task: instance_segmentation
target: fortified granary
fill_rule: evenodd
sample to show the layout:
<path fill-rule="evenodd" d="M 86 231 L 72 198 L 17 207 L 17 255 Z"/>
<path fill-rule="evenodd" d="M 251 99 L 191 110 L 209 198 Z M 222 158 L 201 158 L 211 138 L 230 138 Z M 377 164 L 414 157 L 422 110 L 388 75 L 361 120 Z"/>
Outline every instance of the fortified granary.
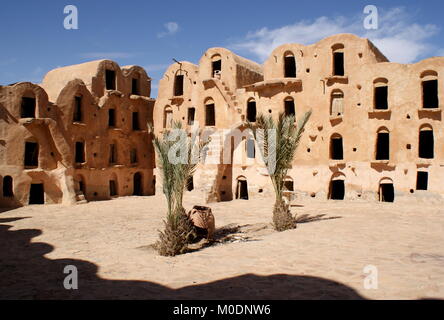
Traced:
<path fill-rule="evenodd" d="M 201 130 L 214 131 L 206 158 L 219 160 L 201 164 L 189 186 L 203 192 L 206 201 L 228 201 L 234 199 L 248 199 L 271 193 L 273 188 L 261 159 L 257 144 L 245 128 L 245 121 L 255 122 L 258 113 L 277 117 L 279 113 L 294 114 L 299 117 L 309 110 L 313 111 L 285 184 L 288 191 L 299 197 L 342 200 L 362 199 L 391 202 L 418 198 L 439 199 L 444 192 L 444 143 L 442 117 L 444 58 L 435 57 L 410 65 L 392 63 L 368 40 L 349 34 L 341 34 L 326 38 L 313 45 L 286 44 L 274 49 L 268 59 L 261 65 L 240 57 L 225 48 L 214 48 L 207 50 L 197 65 L 187 62 L 173 63 L 160 81 L 159 91 L 154 110 L 155 129 L 158 134 L 170 127 L 174 121 L 180 121 L 188 128 L 197 123 Z M 241 139 L 233 139 L 232 131 L 246 132 Z M 221 160 L 226 152 L 231 152 L 232 163 Z"/>
<path fill-rule="evenodd" d="M 281 113 L 301 116 L 310 109 L 312 113 L 285 184 L 288 193 L 295 196 L 326 200 L 408 201 L 423 198 L 440 200 L 444 192 L 444 145 L 442 116 L 444 57 L 436 57 L 407 65 L 392 63 L 368 40 L 349 34 L 341 34 L 326 38 L 313 45 L 287 44 L 277 47 L 262 65 L 241 57 L 224 48 L 211 48 L 206 51 L 197 65 L 184 61 L 171 64 L 160 81 L 157 100 L 150 98 L 151 80 L 142 68 L 134 66 L 120 68 L 115 62 L 104 60 L 56 69 L 48 73 L 41 84 L 19 83 L 0 87 L 0 206 L 5 207 L 42 203 L 59 203 L 70 204 L 133 195 L 151 195 L 161 190 L 154 154 L 148 123 L 153 124 L 154 134 L 160 135 L 179 121 L 188 130 L 197 126 L 201 133 L 211 133 L 211 142 L 205 150 L 205 155 L 187 189 L 202 196 L 202 202 L 248 199 L 273 194 L 272 186 L 257 145 L 245 125 L 246 121 L 255 122 L 258 114 L 277 116 Z"/>
<path fill-rule="evenodd" d="M 153 176 L 154 156 L 151 142 L 152 138 L 148 132 L 147 123 L 152 121 L 154 99 L 150 99 L 151 80 L 143 69 L 137 66 L 119 67 L 114 61 L 102 60 L 52 70 L 44 78 L 41 85 L 23 82 L 0 87 L 0 159 L 1 207 L 11 207 L 32 204 L 49 204 L 54 203 L 73 204 L 86 201 L 110 199 L 117 196 L 138 195 L 150 195 L 154 193 Z"/>

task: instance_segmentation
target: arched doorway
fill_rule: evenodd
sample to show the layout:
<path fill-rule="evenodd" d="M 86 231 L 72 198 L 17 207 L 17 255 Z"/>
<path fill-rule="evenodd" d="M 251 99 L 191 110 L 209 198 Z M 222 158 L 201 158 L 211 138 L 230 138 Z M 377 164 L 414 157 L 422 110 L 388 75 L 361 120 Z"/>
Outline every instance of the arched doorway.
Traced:
<path fill-rule="evenodd" d="M 394 202 L 395 194 L 394 189 L 394 185 L 392 179 L 388 178 L 384 178 L 380 181 L 379 188 L 379 201 L 384 202 Z"/>
<path fill-rule="evenodd" d="M 246 178 L 242 176 L 241 176 L 237 178 L 236 193 L 236 199 L 240 199 L 247 200 L 249 199 L 248 192 L 248 184 Z"/>
<path fill-rule="evenodd" d="M 345 175 L 341 173 L 337 173 L 332 176 L 332 177 L 329 188 L 329 194 L 328 198 L 331 200 L 344 200 L 345 196 Z"/>
<path fill-rule="evenodd" d="M 138 172 L 134 174 L 133 181 L 133 195 L 138 196 L 142 196 L 143 194 L 143 181 L 142 174 L 139 172 Z"/>

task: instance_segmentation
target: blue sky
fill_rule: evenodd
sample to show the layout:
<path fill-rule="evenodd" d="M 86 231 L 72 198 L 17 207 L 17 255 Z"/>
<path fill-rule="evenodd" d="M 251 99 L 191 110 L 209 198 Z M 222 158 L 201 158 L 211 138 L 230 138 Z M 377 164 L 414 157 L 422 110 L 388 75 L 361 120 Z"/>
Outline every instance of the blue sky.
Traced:
<path fill-rule="evenodd" d="M 196 63 L 207 48 L 218 46 L 230 48 L 238 54 L 262 63 L 272 49 L 285 42 L 294 42 L 310 44 L 334 33 L 349 32 L 370 38 L 394 62 L 411 63 L 430 56 L 444 55 L 444 26 L 442 15 L 444 4 L 442 0 L 413 1 L 325 1 L 278 0 L 272 1 L 245 1 L 239 0 L 209 1 L 194 0 L 162 1 L 134 0 L 118 1 L 90 0 L 54 0 L 30 1 L 17 0 L 13 1 L 2 1 L 0 8 L 0 27 L 2 31 L 0 50 L 0 84 L 4 85 L 19 81 L 40 82 L 46 72 L 57 67 L 103 58 L 115 60 L 121 65 L 139 65 L 146 68 L 153 81 L 153 97 L 157 94 L 157 83 L 168 65 L 172 63 L 172 58 Z M 379 14 L 379 30 L 369 31 L 363 28 L 364 7 L 370 4 L 377 6 Z M 63 26 L 65 5 L 75 5 L 79 11 L 79 30 L 65 30 Z"/>

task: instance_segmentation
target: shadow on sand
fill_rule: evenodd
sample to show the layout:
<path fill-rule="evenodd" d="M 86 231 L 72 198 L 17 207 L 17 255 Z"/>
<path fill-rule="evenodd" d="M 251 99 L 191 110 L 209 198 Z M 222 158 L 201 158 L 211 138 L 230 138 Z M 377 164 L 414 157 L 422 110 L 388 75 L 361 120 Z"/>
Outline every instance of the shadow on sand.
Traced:
<path fill-rule="evenodd" d="M 245 299 L 249 300 L 298 299 L 365 299 L 353 289 L 337 282 L 315 277 L 280 274 L 268 276 L 260 276 L 252 274 L 247 274 L 231 278 L 222 279 L 214 282 L 189 286 L 178 289 L 172 289 L 162 285 L 146 281 L 111 280 L 100 278 L 97 274 L 98 266 L 87 261 L 72 259 L 63 259 L 51 260 L 44 256 L 55 249 L 50 245 L 45 243 L 30 242 L 33 238 L 39 236 L 42 232 L 36 229 L 11 230 L 11 225 L 0 224 L 0 233 L 0 299 L 190 299 L 194 300 L 205 299 Z M 64 290 L 63 282 L 66 275 L 62 272 L 67 265 L 77 266 L 79 278 L 79 290 Z M 22 218 L 1 219 L 0 223 L 8 223 Z"/>

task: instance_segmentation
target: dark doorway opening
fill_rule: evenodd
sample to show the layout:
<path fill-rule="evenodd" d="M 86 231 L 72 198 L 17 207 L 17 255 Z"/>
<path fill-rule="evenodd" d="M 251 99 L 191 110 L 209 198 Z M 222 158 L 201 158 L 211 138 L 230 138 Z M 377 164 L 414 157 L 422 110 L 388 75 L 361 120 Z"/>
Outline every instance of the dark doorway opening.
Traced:
<path fill-rule="evenodd" d="M 36 100 L 35 98 L 24 97 L 22 98 L 21 109 L 21 118 L 35 118 Z"/>
<path fill-rule="evenodd" d="M 330 152 L 330 156 L 332 160 L 343 160 L 343 142 L 342 137 L 332 137 L 331 139 Z"/>
<path fill-rule="evenodd" d="M 248 194 L 248 185 L 246 180 L 238 180 L 236 194 L 236 199 L 240 199 L 247 200 L 249 199 Z"/>
<path fill-rule="evenodd" d="M 75 97 L 74 105 L 73 122 L 82 122 L 82 97 L 78 96 Z"/>
<path fill-rule="evenodd" d="M 140 130 L 139 115 L 139 113 L 137 112 L 133 112 L 132 115 L 132 130 L 136 131 L 139 130 Z"/>
<path fill-rule="evenodd" d="M 3 196 L 6 197 L 13 197 L 13 180 L 11 176 L 5 176 L 3 179 Z"/>
<path fill-rule="evenodd" d="M 428 172 L 417 171 L 417 179 L 416 190 L 427 190 L 428 188 Z"/>
<path fill-rule="evenodd" d="M 382 202 L 394 202 L 394 198 L 395 196 L 394 191 L 394 187 L 392 183 L 387 183 L 385 184 L 381 184 L 379 194 L 381 203 Z"/>
<path fill-rule="evenodd" d="M 429 81 L 424 81 L 422 82 L 423 92 L 423 108 L 438 108 L 439 106 L 438 89 L 438 80 L 427 80 Z"/>
<path fill-rule="evenodd" d="M 187 183 L 187 191 L 191 191 L 194 190 L 194 181 L 193 176 L 192 176 L 188 178 Z"/>
<path fill-rule="evenodd" d="M 108 126 L 111 127 L 115 127 L 116 122 L 115 113 L 115 109 L 109 109 L 108 112 Z"/>
<path fill-rule="evenodd" d="M 221 71 L 221 60 L 217 60 L 212 62 L 212 75 L 214 78 L 216 73 L 220 73 Z"/>
<path fill-rule="evenodd" d="M 31 184 L 29 198 L 29 204 L 44 204 L 44 185 L 41 183 L 37 184 Z"/>
<path fill-rule="evenodd" d="M 210 104 L 206 105 L 206 126 L 215 126 L 215 105 L 213 104 Z"/>
<path fill-rule="evenodd" d="M 78 163 L 84 163 L 85 161 L 85 147 L 83 142 L 76 142 L 75 151 L 75 162 Z"/>
<path fill-rule="evenodd" d="M 256 116 L 257 112 L 256 107 L 256 103 L 254 100 L 247 102 L 247 120 L 250 122 L 256 122 Z"/>
<path fill-rule="evenodd" d="M 429 159 L 433 159 L 434 157 L 434 137 L 433 130 L 421 130 L 419 134 L 419 157 L 422 158 Z"/>
<path fill-rule="evenodd" d="M 139 79 L 135 78 L 133 78 L 132 81 L 132 94 L 134 95 L 138 95 L 140 94 L 139 85 Z"/>
<path fill-rule="evenodd" d="M 143 188 L 142 177 L 141 173 L 138 172 L 134 174 L 133 181 L 133 195 L 138 196 L 142 196 L 143 194 Z"/>
<path fill-rule="evenodd" d="M 86 193 L 85 184 L 83 178 L 80 177 L 78 182 L 79 184 L 79 191 L 83 194 L 85 195 Z"/>
<path fill-rule="evenodd" d="M 177 75 L 175 76 L 174 91 L 174 95 L 177 96 L 182 96 L 183 94 L 184 76 L 182 75 Z"/>
<path fill-rule="evenodd" d="M 285 77 L 296 78 L 296 64 L 295 57 L 293 56 L 286 56 L 284 59 L 284 61 Z"/>
<path fill-rule="evenodd" d="M 110 148 L 109 161 L 110 164 L 114 164 L 117 163 L 117 154 L 116 145 L 114 144 L 110 144 Z"/>
<path fill-rule="evenodd" d="M 188 109 L 188 125 L 192 125 L 194 124 L 195 116 L 195 108 L 193 107 L 189 108 Z"/>
<path fill-rule="evenodd" d="M 295 116 L 295 105 L 294 100 L 285 100 L 284 104 L 285 106 L 285 115 L 288 116 L 292 115 Z"/>
<path fill-rule="evenodd" d="M 337 76 L 344 76 L 345 72 L 344 71 L 344 53 L 342 52 L 334 52 L 334 75 Z"/>
<path fill-rule="evenodd" d="M 376 160 L 389 160 L 390 150 L 389 137 L 389 133 L 387 132 L 379 132 L 377 136 L 376 156 Z"/>
<path fill-rule="evenodd" d="M 386 86 L 381 86 L 379 87 L 375 87 L 374 93 L 375 95 L 374 97 L 375 109 L 380 110 L 387 110 L 388 108 L 388 87 Z"/>
<path fill-rule="evenodd" d="M 293 180 L 285 180 L 284 183 L 284 188 L 289 191 L 294 191 L 294 184 Z"/>
<path fill-rule="evenodd" d="M 344 180 L 332 180 L 330 186 L 330 195 L 329 199 L 334 200 L 344 200 L 345 194 L 345 184 Z"/>
<path fill-rule="evenodd" d="M 109 186 L 110 196 L 112 197 L 117 196 L 117 184 L 115 180 L 110 180 L 109 182 Z"/>
<path fill-rule="evenodd" d="M 106 89 L 109 90 L 116 90 L 116 75 L 114 70 L 106 70 L 105 74 L 106 82 Z"/>
<path fill-rule="evenodd" d="M 36 167 L 38 166 L 39 156 L 39 147 L 38 143 L 32 142 L 26 142 L 25 145 L 25 153 L 24 166 L 27 167 Z"/>
<path fill-rule="evenodd" d="M 110 144 L 109 147 L 109 163 L 112 164 L 117 163 L 117 149 L 115 144 Z"/>

